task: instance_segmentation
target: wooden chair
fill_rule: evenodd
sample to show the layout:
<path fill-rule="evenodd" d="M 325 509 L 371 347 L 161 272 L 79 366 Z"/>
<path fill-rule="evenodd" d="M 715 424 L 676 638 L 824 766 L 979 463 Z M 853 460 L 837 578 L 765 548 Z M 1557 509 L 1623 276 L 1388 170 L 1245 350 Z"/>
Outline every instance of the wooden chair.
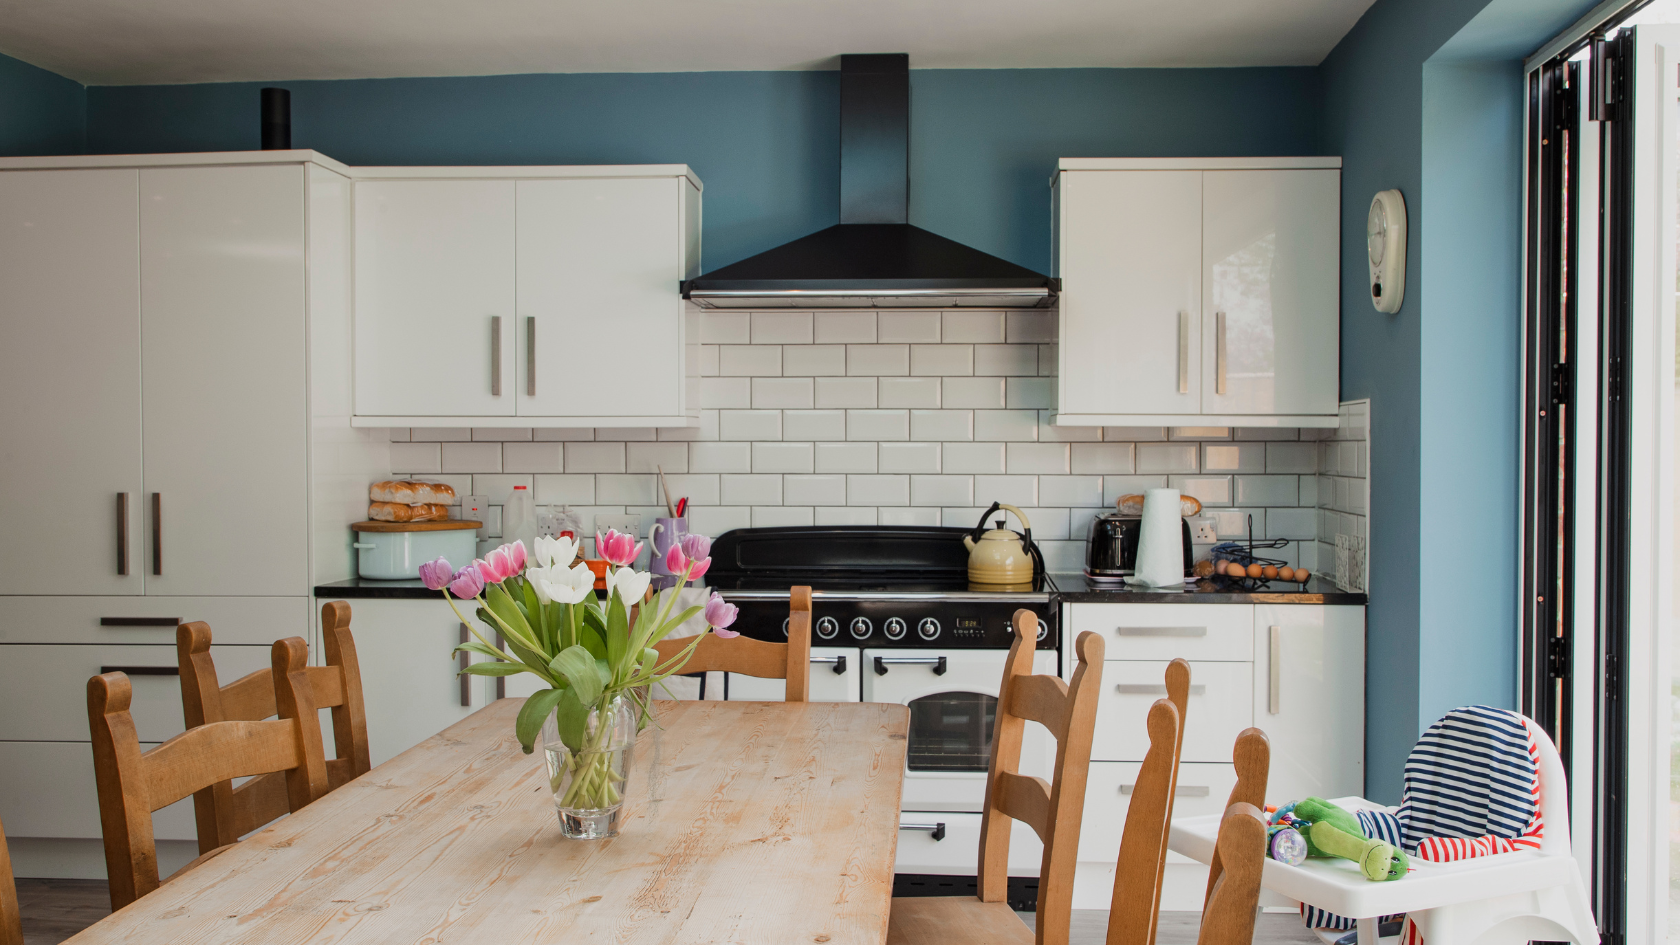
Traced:
<path fill-rule="evenodd" d="M 142 752 L 130 710 L 132 691 L 127 675 L 115 671 L 90 678 L 88 685 L 88 708 L 112 910 L 121 908 L 160 886 L 151 813 L 197 792 L 238 777 L 284 772 L 289 811 L 297 811 L 326 792 L 327 776 L 319 723 L 307 671 L 307 643 L 297 636 L 274 642 L 272 650 L 274 689 L 280 719 L 267 721 L 217 721 L 194 727 L 151 750 Z M 202 855 L 182 870 L 191 869 L 226 849 L 224 845 Z"/>
<path fill-rule="evenodd" d="M 12 868 L 6 843 L 3 826 L 0 826 L 0 945 L 23 945 L 23 938 L 20 914 Z"/>
<path fill-rule="evenodd" d="M 322 606 L 322 631 L 328 665 L 307 667 L 304 671 L 315 707 L 332 709 L 336 757 L 326 762 L 327 790 L 334 790 L 371 769 L 358 657 L 350 629 L 351 608 L 346 601 L 333 601 Z M 212 629 L 204 622 L 193 622 L 177 627 L 177 645 L 185 722 L 189 729 L 212 722 L 261 721 L 278 715 L 273 670 L 259 670 L 221 688 L 211 653 Z M 291 810 L 285 775 L 276 773 L 251 779 L 237 788 L 225 780 L 196 793 L 193 800 L 201 855 L 231 843 Z"/>
<path fill-rule="evenodd" d="M 742 636 L 725 639 L 709 633 L 701 641 L 683 668 L 683 673 L 728 672 L 763 678 L 781 678 L 787 681 L 786 702 L 809 702 L 812 592 L 808 585 L 791 588 L 788 642 L 784 644 L 766 642 Z M 678 655 L 694 641 L 688 637 L 663 639 L 654 645 L 661 663 Z"/>
<path fill-rule="evenodd" d="M 1260 811 L 1265 811 L 1265 795 L 1269 773 L 1269 740 L 1261 729 L 1252 727 L 1240 733 L 1234 745 L 1233 758 L 1237 780 L 1227 800 L 1227 808 L 1240 803 L 1249 805 Z M 1216 844 L 1210 866 L 1209 877 L 1204 900 L 1210 900 L 1223 868 L 1220 847 Z"/>
<path fill-rule="evenodd" d="M 1225 865 L 1222 872 L 1211 886 L 1204 909 L 1197 941 L 1198 945 L 1250 945 L 1253 939 L 1267 836 L 1266 819 L 1261 809 L 1245 802 L 1237 802 L 1228 806 L 1222 819 L 1216 842 L 1216 858 Z"/>
<path fill-rule="evenodd" d="M 1169 699 L 1159 699 L 1151 706 L 1146 723 L 1150 744 L 1130 796 L 1119 852 L 1106 937 L 1106 945 L 1154 945 L 1165 864 L 1166 847 L 1173 806 L 1182 725 L 1178 707 Z"/>
<path fill-rule="evenodd" d="M 1074 648 L 1080 662 L 1069 684 L 1054 676 L 1032 674 L 1038 622 L 1035 614 L 1021 609 L 1014 616 L 1015 636 L 1000 685 L 981 833 L 978 875 L 979 897 L 894 897 L 887 935 L 889 945 L 927 944 L 992 945 L 1035 942 L 1041 945 L 1068 942 L 1073 882 L 1104 653 L 1103 637 L 1093 632 L 1080 633 Z M 1007 904 L 1008 866 L 1011 818 L 1031 825 L 1043 843 L 1035 931 L 1024 925 Z M 1053 783 L 1018 773 L 1026 721 L 1040 722 L 1058 741 Z"/>

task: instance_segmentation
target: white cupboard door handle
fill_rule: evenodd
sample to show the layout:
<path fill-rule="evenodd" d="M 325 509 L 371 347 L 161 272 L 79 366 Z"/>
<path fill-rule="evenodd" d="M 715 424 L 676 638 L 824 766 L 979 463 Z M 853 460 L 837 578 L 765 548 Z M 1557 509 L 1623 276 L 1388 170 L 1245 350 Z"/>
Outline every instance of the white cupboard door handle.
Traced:
<path fill-rule="evenodd" d="M 1274 625 L 1269 627 L 1269 714 L 1278 715 L 1281 710 L 1280 688 L 1282 659 L 1281 650 L 1281 627 Z"/>
<path fill-rule="evenodd" d="M 1165 697 L 1168 693 L 1166 686 L 1162 684 L 1132 684 L 1120 683 L 1115 686 L 1117 694 L 1136 695 L 1153 695 Z M 1206 690 L 1205 684 L 1192 684 L 1189 688 L 1189 695 L 1204 695 Z"/>
<path fill-rule="evenodd" d="M 1123 636 L 1197 637 L 1205 637 L 1207 633 L 1207 627 L 1187 626 L 1174 627 L 1170 626 L 1163 626 L 1149 627 L 1140 626 L 1138 627 L 1116 627 L 1117 634 Z"/>
<path fill-rule="evenodd" d="M 501 334 L 501 316 L 491 316 L 490 325 L 491 369 L 491 390 L 492 396 L 501 397 L 502 389 Z"/>
<path fill-rule="evenodd" d="M 1188 372 L 1189 368 L 1189 313 L 1181 311 L 1178 316 L 1178 392 L 1183 395 L 1189 392 Z"/>
<path fill-rule="evenodd" d="M 1208 797 L 1211 792 L 1209 786 L 1185 785 L 1177 785 L 1174 794 L 1179 797 Z M 1121 784 L 1119 788 L 1119 793 L 1124 796 L 1128 796 L 1134 792 L 1135 784 Z"/>
<path fill-rule="evenodd" d="M 1227 364 L 1226 313 L 1219 310 L 1216 314 L 1216 393 L 1224 396 L 1227 392 Z"/>
<path fill-rule="evenodd" d="M 527 396 L 536 396 L 536 357 L 535 353 L 536 341 L 536 320 L 534 316 L 528 316 L 526 320 L 526 362 Z"/>

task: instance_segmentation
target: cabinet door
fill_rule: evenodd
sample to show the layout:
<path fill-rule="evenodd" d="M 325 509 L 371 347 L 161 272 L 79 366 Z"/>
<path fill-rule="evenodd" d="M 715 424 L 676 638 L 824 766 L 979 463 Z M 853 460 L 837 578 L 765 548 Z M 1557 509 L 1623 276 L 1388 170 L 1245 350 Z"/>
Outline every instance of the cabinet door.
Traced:
<path fill-rule="evenodd" d="M 1339 171 L 1321 169 L 1209 171 L 1203 175 L 1203 412 L 1211 414 L 1336 414 L 1339 388 Z"/>
<path fill-rule="evenodd" d="M 457 677 L 458 659 L 450 653 L 460 642 L 460 622 L 441 600 L 370 599 L 353 601 L 353 630 L 360 658 L 371 762 L 377 766 L 484 707 L 486 690 L 493 690 L 495 680 L 488 677 Z M 508 677 L 510 692 L 530 676 Z"/>
<path fill-rule="evenodd" d="M 147 595 L 307 596 L 308 446 L 304 239 L 304 168 L 298 165 L 145 169 L 140 173 L 141 301 Z"/>
<path fill-rule="evenodd" d="M 1254 724 L 1267 733 L 1272 751 L 1267 797 L 1286 801 L 1309 796 L 1336 797 L 1363 794 L 1364 666 L 1364 608 L 1355 606 L 1259 605 L 1255 607 L 1256 657 L 1254 665 Z"/>
<path fill-rule="evenodd" d="M 514 182 L 503 180 L 359 181 L 355 186 L 355 409 L 358 416 L 511 416 L 514 412 Z"/>
<path fill-rule="evenodd" d="M 5 324 L 5 343 L 0 345 L 0 401 L 8 405 L 4 449 L 0 451 L 0 489 L 7 497 L 8 526 L 0 540 L 0 594 L 140 594 L 142 589 L 140 514 L 142 494 L 140 392 L 137 171 L 108 169 L 0 172 L 0 319 Z M 128 538 L 126 575 L 119 573 L 125 523 Z M 120 494 L 128 499 L 126 522 L 119 519 Z"/>
<path fill-rule="evenodd" d="M 1080 171 L 1061 174 L 1059 254 L 1062 277 L 1059 412 L 1066 413 L 1195 414 L 1201 410 L 1201 321 L 1202 171 Z"/>
<path fill-rule="evenodd" d="M 682 196 L 676 177 L 518 181 L 518 261 L 519 415 L 551 417 L 670 417 L 681 413 L 684 373 L 680 286 L 683 270 Z"/>

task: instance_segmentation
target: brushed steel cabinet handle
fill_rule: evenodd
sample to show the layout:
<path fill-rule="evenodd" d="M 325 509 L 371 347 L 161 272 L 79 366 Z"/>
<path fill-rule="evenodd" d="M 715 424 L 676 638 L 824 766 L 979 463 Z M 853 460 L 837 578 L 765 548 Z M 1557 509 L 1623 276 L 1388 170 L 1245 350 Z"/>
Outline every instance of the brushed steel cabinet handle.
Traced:
<path fill-rule="evenodd" d="M 1281 712 L 1281 627 L 1274 625 L 1269 627 L 1269 713 L 1275 715 Z"/>
<path fill-rule="evenodd" d="M 468 651 L 463 650 L 458 653 L 458 666 L 461 671 L 459 677 L 459 698 L 461 707 L 471 707 L 471 677 L 464 673 L 469 664 L 470 655 Z M 470 641 L 470 631 L 468 625 L 461 623 L 459 633 L 459 642 L 464 645 Z"/>
<path fill-rule="evenodd" d="M 152 503 L 152 543 L 153 565 L 152 573 L 157 576 L 162 575 L 161 501 L 161 493 L 155 492 L 151 495 Z"/>
<path fill-rule="evenodd" d="M 1211 792 L 1209 786 L 1185 785 L 1177 785 L 1174 794 L 1179 797 L 1208 797 Z M 1135 784 L 1121 784 L 1119 788 L 1120 795 L 1131 795 L 1135 789 Z"/>
<path fill-rule="evenodd" d="M 117 575 L 126 577 L 129 573 L 129 536 L 128 529 L 129 507 L 129 493 L 120 491 L 117 495 Z"/>
<path fill-rule="evenodd" d="M 1226 313 L 1219 310 L 1216 314 L 1216 393 L 1224 396 L 1227 392 L 1227 346 Z"/>
<path fill-rule="evenodd" d="M 1189 336 L 1190 328 L 1188 312 L 1181 311 L 1178 316 L 1178 393 L 1183 394 L 1189 393 Z"/>
<path fill-rule="evenodd" d="M 528 396 L 536 396 L 536 320 L 534 316 L 528 316 L 526 320 L 526 392 Z"/>
<path fill-rule="evenodd" d="M 100 674 L 120 672 L 130 676 L 179 676 L 179 666 L 114 665 L 100 666 Z"/>
<path fill-rule="evenodd" d="M 1115 686 L 1116 693 L 1130 695 L 1146 695 L 1167 696 L 1168 692 L 1165 684 L 1132 684 L 1120 683 Z M 1192 684 L 1189 688 L 1189 695 L 1204 695 L 1206 691 L 1206 684 Z"/>
<path fill-rule="evenodd" d="M 847 657 L 843 655 L 825 657 L 821 656 L 814 656 L 809 660 L 813 664 L 832 664 L 832 672 L 837 675 L 845 675 L 847 667 Z"/>
<path fill-rule="evenodd" d="M 943 840 L 947 834 L 945 822 L 939 822 L 932 824 L 918 824 L 902 823 L 898 826 L 900 830 L 920 830 L 929 831 L 931 839 L 937 842 Z"/>
<path fill-rule="evenodd" d="M 1121 636 L 1195 637 L 1204 637 L 1208 634 L 1206 626 L 1159 627 L 1140 627 L 1116 627 L 1116 633 Z"/>
<path fill-rule="evenodd" d="M 490 325 L 491 367 L 491 390 L 492 396 L 500 397 L 502 393 L 501 324 L 501 316 L 491 316 Z"/>
<path fill-rule="evenodd" d="M 178 617 L 101 617 L 99 625 L 103 627 L 177 627 L 181 621 Z"/>

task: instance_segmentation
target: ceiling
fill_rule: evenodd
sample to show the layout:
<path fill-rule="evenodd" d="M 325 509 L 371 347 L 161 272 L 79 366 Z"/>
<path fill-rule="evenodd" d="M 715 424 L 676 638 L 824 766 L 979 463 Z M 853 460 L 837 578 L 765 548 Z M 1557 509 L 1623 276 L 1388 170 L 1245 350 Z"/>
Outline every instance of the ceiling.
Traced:
<path fill-rule="evenodd" d="M 839 52 L 909 52 L 914 68 L 1203 67 L 1315 65 L 1360 17 L 1373 0 L 796 0 L 218 0 L 0 0 L 0 52 L 90 85 L 583 72 L 661 72 L 837 68 Z"/>

